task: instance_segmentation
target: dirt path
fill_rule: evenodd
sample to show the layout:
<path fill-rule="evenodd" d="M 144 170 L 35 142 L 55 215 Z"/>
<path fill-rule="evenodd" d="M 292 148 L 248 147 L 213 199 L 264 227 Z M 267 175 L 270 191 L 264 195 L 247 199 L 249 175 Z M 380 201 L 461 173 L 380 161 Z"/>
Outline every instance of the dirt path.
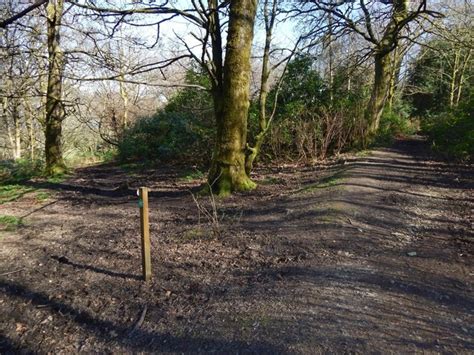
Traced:
<path fill-rule="evenodd" d="M 472 353 L 474 349 L 474 255 L 472 222 L 474 177 L 472 166 L 456 166 L 429 158 L 422 140 L 398 141 L 391 149 L 376 150 L 367 155 L 317 167 L 267 169 L 255 178 L 261 183 L 257 193 L 234 196 L 218 204 L 219 224 L 208 223 L 205 217 L 198 218 L 197 208 L 188 190 L 198 186 L 199 181 L 184 182 L 175 170 L 130 172 L 111 166 L 82 169 L 65 183 L 48 186 L 55 195 L 40 205 L 26 195 L 20 200 L 0 206 L 1 214 L 24 216 L 25 226 L 0 237 L 0 351 L 53 352 L 235 352 L 280 353 L 361 352 L 409 352 Z M 150 285 L 140 282 L 140 256 L 135 186 L 148 185 L 154 191 L 151 198 L 154 278 Z M 137 321 L 143 313 L 145 317 L 142 324 Z"/>

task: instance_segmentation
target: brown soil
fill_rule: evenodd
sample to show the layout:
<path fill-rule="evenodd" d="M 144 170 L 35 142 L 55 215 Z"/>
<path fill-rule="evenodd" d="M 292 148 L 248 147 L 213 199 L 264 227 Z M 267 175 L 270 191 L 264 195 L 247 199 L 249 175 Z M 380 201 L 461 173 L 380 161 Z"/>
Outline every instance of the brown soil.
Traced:
<path fill-rule="evenodd" d="M 254 178 L 261 184 L 256 192 L 236 195 L 217 203 L 218 222 L 211 221 L 197 209 L 189 190 L 196 191 L 200 181 L 186 182 L 180 179 L 178 170 L 161 168 L 130 173 L 113 165 L 80 169 L 64 183 L 43 185 L 54 194 L 49 200 L 39 203 L 28 194 L 17 201 L 1 205 L 1 214 L 24 216 L 24 225 L 13 232 L 3 232 L 0 241 L 0 352 L 118 352 L 319 353 L 323 352 L 400 353 L 415 352 L 470 353 L 474 351 L 473 237 L 472 220 L 474 176 L 472 166 L 450 164 L 429 157 L 421 139 L 397 141 L 391 149 L 376 150 L 363 157 L 347 157 L 336 162 L 310 167 L 279 167 L 262 169 Z M 148 285 L 140 280 L 141 271 L 138 211 L 135 188 L 142 185 L 150 186 L 153 280 Z M 201 197 L 201 206 L 213 212 L 207 198 Z"/>

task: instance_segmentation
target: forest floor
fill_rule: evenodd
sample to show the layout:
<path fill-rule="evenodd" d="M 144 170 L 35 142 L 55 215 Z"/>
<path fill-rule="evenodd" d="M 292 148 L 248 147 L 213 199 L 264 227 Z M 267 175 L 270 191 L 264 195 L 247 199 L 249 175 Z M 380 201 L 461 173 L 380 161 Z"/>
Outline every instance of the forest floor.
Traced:
<path fill-rule="evenodd" d="M 183 177 L 179 169 L 167 168 L 144 170 L 105 165 L 79 169 L 63 183 L 30 182 L 31 186 L 40 187 L 48 197 L 39 201 L 31 191 L 17 200 L 0 205 L 1 214 L 15 216 L 21 221 L 15 228 L 0 232 L 0 352 L 128 352 L 317 353 L 325 352 L 398 353 L 419 352 L 474 353 L 474 253 L 473 212 L 474 170 L 472 166 L 449 163 L 430 157 L 425 142 L 418 138 L 397 141 L 393 146 L 313 166 L 262 167 L 253 177 L 260 185 L 255 192 L 235 195 L 216 202 L 217 219 L 213 221 L 199 213 L 190 191 L 196 191 L 202 180 Z M 140 238 L 136 186 L 150 187 L 150 214 L 152 245 L 153 280 L 147 284 L 141 280 Z M 207 197 L 200 197 L 201 208 L 213 209 Z"/>

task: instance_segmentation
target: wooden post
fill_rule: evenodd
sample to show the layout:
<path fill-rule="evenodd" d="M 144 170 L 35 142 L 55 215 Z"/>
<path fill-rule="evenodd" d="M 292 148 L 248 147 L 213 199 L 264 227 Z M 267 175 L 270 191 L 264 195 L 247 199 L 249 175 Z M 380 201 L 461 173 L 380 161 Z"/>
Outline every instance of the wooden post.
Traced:
<path fill-rule="evenodd" d="M 142 265 L 143 277 L 145 281 L 149 281 L 151 278 L 151 251 L 149 229 L 149 220 L 148 197 L 148 188 L 144 187 L 139 187 L 139 197 L 140 217 L 141 235 L 142 257 Z"/>

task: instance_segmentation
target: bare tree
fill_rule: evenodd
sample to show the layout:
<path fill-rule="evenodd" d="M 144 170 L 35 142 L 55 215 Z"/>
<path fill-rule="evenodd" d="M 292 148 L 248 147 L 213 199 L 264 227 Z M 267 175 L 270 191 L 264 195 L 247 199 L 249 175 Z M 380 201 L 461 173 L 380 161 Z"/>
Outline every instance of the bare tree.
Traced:
<path fill-rule="evenodd" d="M 277 63 L 273 65 L 270 61 L 274 31 L 279 11 L 279 6 L 281 2 L 277 0 L 264 0 L 263 5 L 263 20 L 265 31 L 265 36 L 262 60 L 262 65 L 260 79 L 260 83 L 258 98 L 258 127 L 259 129 L 254 138 L 254 145 L 247 144 L 248 153 L 246 157 L 246 170 L 248 175 L 252 171 L 254 163 L 259 154 L 276 112 L 276 106 L 280 87 L 286 71 L 287 65 L 296 52 L 300 39 L 296 41 L 294 48 L 290 49 L 288 55 L 284 55 L 283 58 L 278 58 Z M 283 69 L 280 73 L 279 77 L 276 81 L 275 90 L 275 95 L 273 107 L 269 110 L 267 106 L 267 99 L 271 89 L 271 76 L 274 71 L 283 65 Z"/>
<path fill-rule="evenodd" d="M 370 140 L 378 130 L 380 119 L 388 98 L 391 80 L 393 76 L 392 53 L 397 47 L 401 38 L 411 35 L 405 30 L 420 17 L 431 16 L 439 16 L 438 12 L 428 9 L 426 0 L 420 0 L 414 3 L 407 0 L 392 0 L 388 1 L 374 0 L 333 0 L 331 1 L 303 1 L 305 8 L 292 10 L 299 15 L 311 14 L 319 12 L 330 14 L 331 22 L 330 26 L 334 29 L 334 37 L 343 36 L 349 33 L 354 33 L 360 36 L 369 44 L 374 62 L 374 79 L 370 99 L 365 112 L 366 123 L 365 136 L 366 140 Z M 319 33 L 329 25 L 323 25 L 322 20 L 317 20 L 310 34 L 314 35 Z"/>

